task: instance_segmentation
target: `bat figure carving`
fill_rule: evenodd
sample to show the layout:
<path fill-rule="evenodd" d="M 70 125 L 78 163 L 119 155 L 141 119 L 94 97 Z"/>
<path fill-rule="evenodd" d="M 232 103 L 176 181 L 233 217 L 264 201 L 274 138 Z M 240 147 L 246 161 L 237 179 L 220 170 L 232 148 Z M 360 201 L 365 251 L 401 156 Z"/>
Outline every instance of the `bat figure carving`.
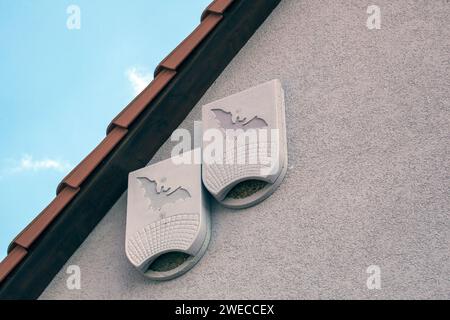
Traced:
<path fill-rule="evenodd" d="M 232 112 L 228 112 L 221 109 L 212 109 L 211 111 L 213 112 L 216 119 L 220 126 L 225 129 L 231 129 L 236 130 L 240 129 L 242 130 L 255 129 L 259 129 L 263 128 L 268 127 L 267 122 L 263 119 L 256 116 L 250 119 L 245 118 L 241 118 L 238 116 L 233 116 Z"/>
<path fill-rule="evenodd" d="M 150 202 L 149 208 L 156 210 L 160 210 L 165 206 L 169 204 L 173 204 L 179 201 L 183 201 L 191 197 L 189 191 L 185 189 L 180 186 L 175 187 L 171 186 L 166 187 L 164 184 L 165 180 L 160 182 L 144 177 L 137 177 L 144 191 L 145 198 Z"/>

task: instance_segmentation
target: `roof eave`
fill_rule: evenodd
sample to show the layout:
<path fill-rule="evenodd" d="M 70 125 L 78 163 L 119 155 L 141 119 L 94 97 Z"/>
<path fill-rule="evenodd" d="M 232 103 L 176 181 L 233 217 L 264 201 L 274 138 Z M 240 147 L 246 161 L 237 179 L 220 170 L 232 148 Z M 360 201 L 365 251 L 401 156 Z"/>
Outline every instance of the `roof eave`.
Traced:
<path fill-rule="evenodd" d="M 146 165 L 164 142 L 184 119 L 215 80 L 281 0 L 260 0 L 256 6 L 253 1 L 237 0 L 228 5 L 220 20 L 207 34 L 203 35 L 195 47 L 190 49 L 188 56 L 178 55 L 182 58 L 175 71 L 163 67 L 170 79 L 149 100 L 145 93 L 139 95 L 147 97 L 129 112 L 128 106 L 113 122 L 107 137 L 114 132 L 116 138 L 106 142 L 99 153 L 92 152 L 60 185 L 57 198 L 66 192 L 73 197 L 55 205 L 50 213 L 42 214 L 35 219 L 40 222 L 22 232 L 11 247 L 11 253 L 16 252 L 14 266 L 2 264 L 0 270 L 7 267 L 11 269 L 0 280 L 0 299 L 32 299 L 38 297 L 61 268 L 126 189 L 128 173 Z M 217 12 L 212 12 L 209 16 L 216 16 Z M 157 72 L 158 77 L 163 72 Z M 218 0 L 224 3 L 228 1 Z"/>

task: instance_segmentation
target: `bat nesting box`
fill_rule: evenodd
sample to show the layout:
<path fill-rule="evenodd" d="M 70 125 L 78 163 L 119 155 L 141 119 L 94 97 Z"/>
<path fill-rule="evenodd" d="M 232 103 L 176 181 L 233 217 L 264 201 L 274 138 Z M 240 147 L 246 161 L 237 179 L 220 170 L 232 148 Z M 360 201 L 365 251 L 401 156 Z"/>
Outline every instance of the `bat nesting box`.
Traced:
<path fill-rule="evenodd" d="M 206 193 L 202 187 L 201 174 L 201 165 L 193 162 L 189 164 L 175 164 L 171 158 L 128 174 L 129 180 L 126 229 L 126 254 L 130 262 L 149 278 L 157 280 L 169 280 L 184 273 L 194 266 L 206 250 L 210 237 L 210 228 L 209 205 Z M 177 253 L 188 258 L 179 259 L 182 263 L 169 270 L 158 268 L 152 270 L 152 264 L 160 257 L 167 254 L 173 255 Z"/>
<path fill-rule="evenodd" d="M 202 172 L 204 185 L 217 201 L 227 207 L 239 209 L 252 206 L 262 201 L 272 194 L 281 183 L 287 171 L 288 166 L 285 115 L 284 94 L 280 80 L 273 80 L 268 82 L 208 104 L 202 107 L 203 135 L 203 161 Z"/>

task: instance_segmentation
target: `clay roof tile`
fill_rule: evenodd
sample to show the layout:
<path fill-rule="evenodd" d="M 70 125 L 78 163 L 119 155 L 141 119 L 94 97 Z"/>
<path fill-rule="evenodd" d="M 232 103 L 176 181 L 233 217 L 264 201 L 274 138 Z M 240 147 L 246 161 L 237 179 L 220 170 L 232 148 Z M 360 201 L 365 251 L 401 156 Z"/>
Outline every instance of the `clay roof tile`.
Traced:
<path fill-rule="evenodd" d="M 16 246 L 0 264 L 0 284 L 8 275 L 23 259 L 26 255 L 27 253 L 26 249 L 23 248 L 19 246 Z"/>
<path fill-rule="evenodd" d="M 215 14 L 223 14 L 228 7 L 232 4 L 233 0 L 218 0 L 214 1 L 206 8 L 202 14 L 201 19 L 202 20 L 204 20 L 208 15 L 212 13 Z"/>

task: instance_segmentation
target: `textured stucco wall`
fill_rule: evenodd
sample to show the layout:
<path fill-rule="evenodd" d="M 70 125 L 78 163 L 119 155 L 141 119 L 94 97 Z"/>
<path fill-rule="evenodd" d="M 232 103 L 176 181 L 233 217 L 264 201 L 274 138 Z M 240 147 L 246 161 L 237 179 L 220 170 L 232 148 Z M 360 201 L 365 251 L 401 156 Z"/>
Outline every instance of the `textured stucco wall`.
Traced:
<path fill-rule="evenodd" d="M 122 298 L 154 299 L 253 298 L 450 298 L 450 179 L 450 54 L 450 4 L 446 1 L 376 0 L 382 11 L 382 30 L 366 29 L 367 7 L 372 1 L 315 1 L 284 0 L 214 84 L 183 124 L 184 128 L 192 129 L 194 120 L 200 120 L 200 105 L 278 77 L 285 88 L 290 168 L 284 183 L 274 195 L 256 207 L 234 212 L 213 204 L 212 239 L 208 250 L 197 266 L 184 276 L 170 282 L 154 283 L 143 278 L 126 259 L 124 251 L 126 196 L 122 197 L 66 265 L 79 264 L 82 274 L 82 290 L 67 290 L 65 267 L 40 297 L 45 299 Z M 366 286 L 368 265 L 377 265 L 381 267 L 382 290 L 368 290 Z M 154 160 L 163 159 L 169 156 L 172 143 L 166 143 Z"/>

